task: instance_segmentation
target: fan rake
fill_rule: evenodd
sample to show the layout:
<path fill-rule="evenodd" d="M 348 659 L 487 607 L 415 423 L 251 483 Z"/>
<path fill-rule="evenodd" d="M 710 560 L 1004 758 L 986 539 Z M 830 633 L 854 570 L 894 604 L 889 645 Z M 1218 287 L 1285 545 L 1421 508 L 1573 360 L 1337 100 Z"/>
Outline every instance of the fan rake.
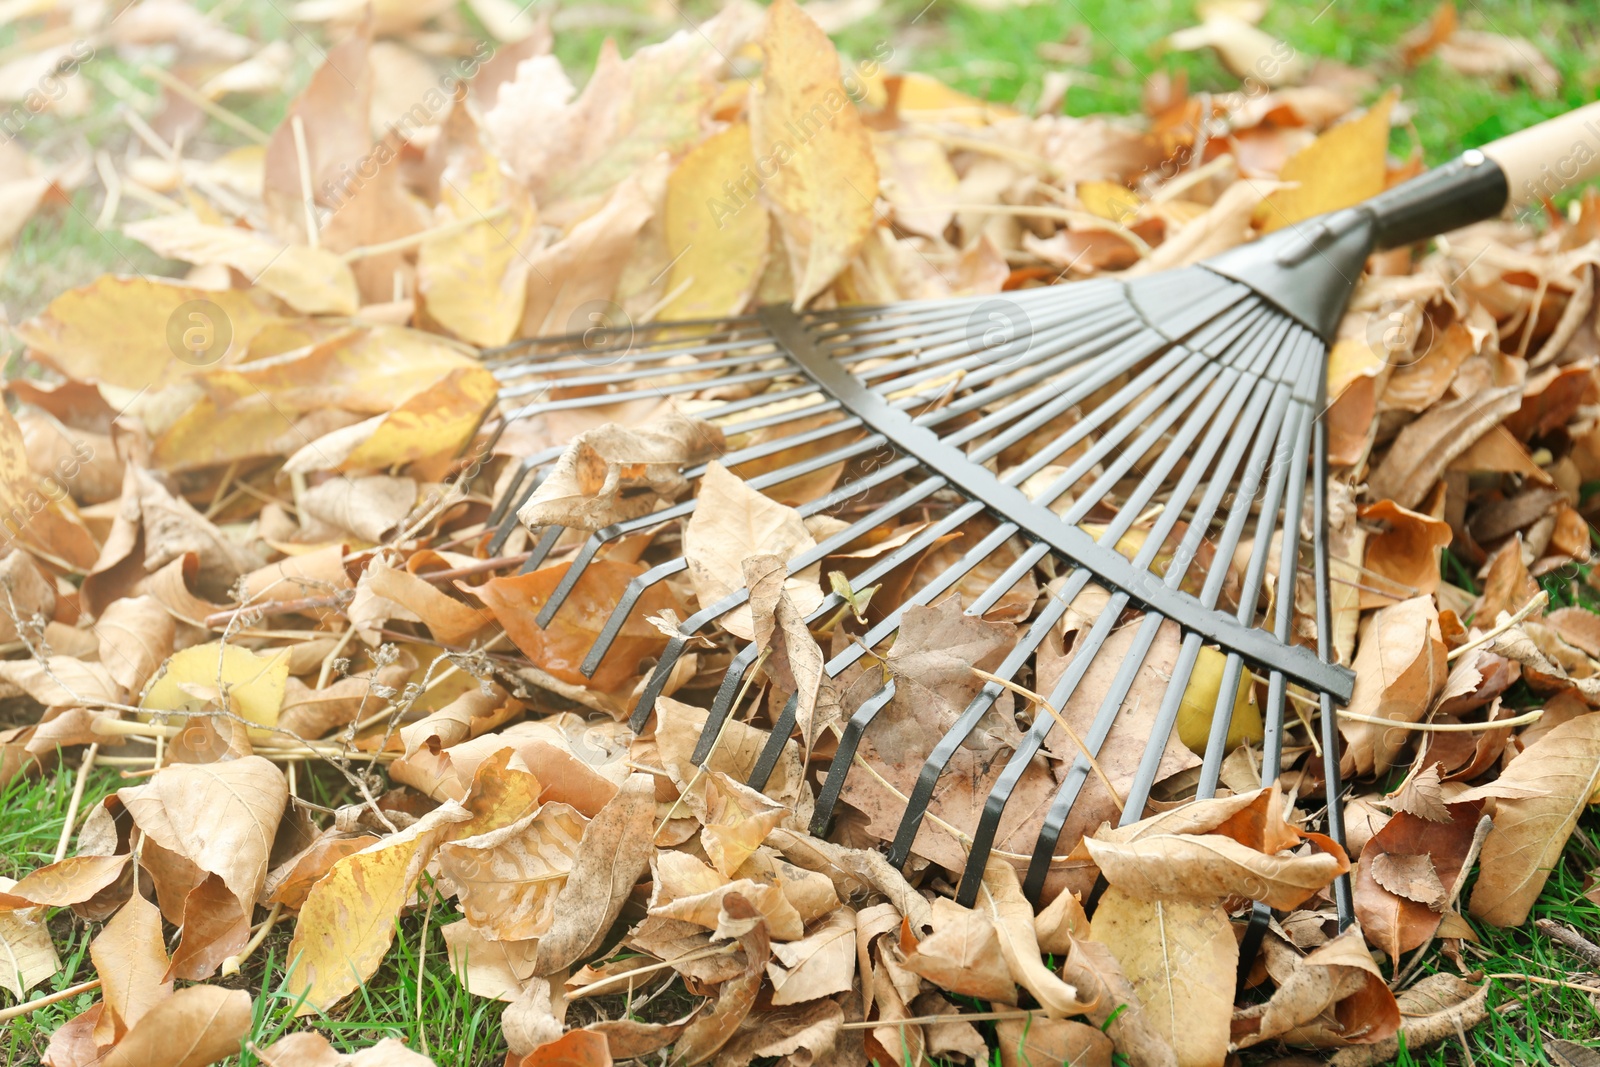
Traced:
<path fill-rule="evenodd" d="M 676 401 L 720 427 L 731 448 L 716 459 L 763 492 L 841 463 L 844 472 L 831 491 L 798 507 L 803 516 L 833 515 L 844 527 L 787 562 L 790 575 L 820 563 L 872 532 L 897 523 L 916 532 L 849 578 L 852 590 L 879 583 L 955 535 L 964 551 L 940 567 L 918 568 L 895 604 L 878 603 L 864 631 L 824 664 L 829 679 L 891 647 L 911 608 L 967 593 L 966 615 L 983 616 L 1033 573 L 1051 580 L 1029 608 L 1013 647 L 922 762 L 887 853 L 895 865 L 906 864 L 942 776 L 1014 679 L 1039 676 L 1040 652 L 1085 592 L 1104 606 L 1077 633 L 1068 659 L 991 782 L 967 847 L 956 898 L 970 906 L 998 839 L 1011 840 L 1007 804 L 1093 668 L 1100 697 L 1041 811 L 1022 887 L 1037 903 L 1054 863 L 1077 843 L 1062 832 L 1097 766 L 1096 760 L 1145 671 L 1161 678 L 1159 708 L 1121 803 L 1124 824 L 1143 817 L 1203 652 L 1223 666 L 1193 796 L 1212 797 L 1220 785 L 1240 681 L 1263 694 L 1262 781 L 1277 777 L 1290 699 L 1316 707 L 1329 836 L 1343 843 L 1335 705 L 1349 701 L 1355 678 L 1332 660 L 1325 427 L 1320 421 L 1328 346 L 1368 255 L 1495 215 L 1555 151 L 1600 111 L 1600 103 L 1490 145 L 1350 208 L 1292 225 L 1198 265 L 1132 279 L 1110 278 L 971 298 L 796 312 L 777 306 L 725 320 L 645 324 L 599 342 L 593 334 L 531 340 L 485 354 L 502 384 L 502 423 L 632 400 Z M 850 708 L 816 800 L 812 832 L 827 833 L 860 750 L 896 690 L 893 679 Z M 549 626 L 587 568 L 631 535 L 689 519 L 698 501 L 692 496 L 583 538 L 535 622 Z M 629 723 L 642 730 L 684 651 L 750 598 L 744 588 L 688 617 L 656 661 Z M 684 556 L 647 556 L 579 668 L 592 677 L 646 592 L 689 567 Z M 562 452 L 556 447 L 523 459 L 490 514 L 495 555 L 515 529 L 516 515 Z M 692 758 L 704 762 L 758 661 L 755 646 L 724 635 L 735 649 Z M 763 788 L 796 727 L 796 699 L 766 714 L 772 731 L 748 784 Z M 1312 648 L 1296 639 L 1295 589 L 1304 551 L 1313 580 Z M 523 569 L 545 565 L 565 531 L 542 529 Z M 1341 926 L 1353 921 L 1349 880 L 1333 885 Z M 806 617 L 814 625 L 847 606 L 838 590 Z M 1257 904 L 1248 941 L 1258 941 L 1269 913 Z M 708 471 L 703 464 L 682 472 L 692 486 Z"/>

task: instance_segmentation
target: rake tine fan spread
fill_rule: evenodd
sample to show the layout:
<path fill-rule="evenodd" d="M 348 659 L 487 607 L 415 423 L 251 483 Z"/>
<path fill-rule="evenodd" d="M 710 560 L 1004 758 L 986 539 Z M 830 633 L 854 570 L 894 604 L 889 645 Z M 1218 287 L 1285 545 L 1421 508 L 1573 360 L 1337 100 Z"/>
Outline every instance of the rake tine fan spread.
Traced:
<path fill-rule="evenodd" d="M 916 855 L 952 871 L 960 904 L 972 905 L 991 857 L 1016 863 L 1032 900 L 1074 883 L 1073 848 L 1094 827 L 1072 817 L 1086 790 L 1107 788 L 1124 825 L 1140 820 L 1151 802 L 1215 796 L 1230 752 L 1255 739 L 1265 780 L 1278 774 L 1286 711 L 1295 700 L 1317 707 L 1330 836 L 1342 842 L 1335 706 L 1350 699 L 1354 675 L 1331 661 L 1325 428 L 1318 422 L 1329 342 L 1368 254 L 1499 213 L 1538 129 L 1419 177 L 1358 206 L 1288 227 L 1199 265 L 1129 280 L 1104 279 L 974 298 L 797 312 L 772 306 L 750 316 L 524 342 L 489 354 L 502 385 L 502 426 L 579 407 L 663 400 L 701 437 L 703 461 L 627 519 L 586 533 L 540 522 L 539 488 L 563 458 L 560 448 L 527 457 L 496 502 L 491 552 L 501 552 L 522 518 L 539 528 L 524 570 L 567 561 L 558 584 L 536 608 L 538 627 L 554 626 L 587 572 L 615 552 L 641 564 L 580 665 L 586 678 L 626 651 L 617 639 L 655 590 L 693 568 L 686 547 L 705 488 L 732 473 L 768 495 L 836 466 L 843 473 L 797 509 L 816 537 L 782 549 L 789 577 L 839 567 L 833 593 L 802 605 L 807 628 L 852 611 L 857 629 L 836 628 L 822 696 L 802 711 L 800 692 L 763 707 L 758 679 L 769 642 L 751 640 L 748 585 L 699 602 L 699 611 L 678 623 L 631 709 L 633 730 L 644 728 L 689 647 L 710 644 L 730 658 L 691 759 L 703 766 L 733 715 L 764 721 L 771 731 L 747 784 L 763 789 L 798 730 L 807 754 L 827 757 L 810 825 L 826 834 L 846 809 L 882 808 L 863 798 L 887 788 L 900 802 L 894 826 L 872 826 L 898 867 Z M 970 626 L 942 617 L 955 643 L 999 619 L 1018 628 L 983 664 L 982 683 L 927 753 L 900 746 L 895 720 L 929 713 L 896 668 L 896 639 L 932 624 L 931 610 L 950 600 Z M 1136 769 L 1122 796 L 1098 764 L 1117 730 L 1137 748 Z M 972 793 L 976 819 L 955 826 L 937 814 L 946 786 Z M 1189 751 L 1201 758 L 1179 797 L 1154 798 L 1152 788 L 1186 766 Z M 1353 919 L 1348 877 L 1334 884 L 1341 923 Z M 658 531 L 639 560 L 637 534 Z"/>

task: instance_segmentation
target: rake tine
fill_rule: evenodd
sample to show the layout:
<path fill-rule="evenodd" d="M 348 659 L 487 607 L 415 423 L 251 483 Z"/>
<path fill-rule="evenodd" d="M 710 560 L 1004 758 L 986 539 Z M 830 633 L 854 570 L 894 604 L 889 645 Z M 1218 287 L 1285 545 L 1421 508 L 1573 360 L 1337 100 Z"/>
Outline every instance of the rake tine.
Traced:
<path fill-rule="evenodd" d="M 1313 540 L 1318 628 L 1317 637 L 1319 658 L 1331 662 L 1332 619 L 1328 577 L 1327 508 L 1326 476 L 1328 457 L 1327 429 L 1325 422 L 1318 419 L 1313 434 L 1313 462 L 1318 475 L 1313 481 Z M 1327 806 L 1329 836 L 1343 848 L 1345 841 L 1343 811 L 1336 799 L 1342 788 L 1340 776 L 1339 739 L 1331 694 L 1319 693 L 1325 786 L 1329 802 Z M 1353 903 L 1350 877 L 1347 873 L 1339 876 L 1334 885 L 1341 930 L 1348 928 L 1347 915 L 1353 921 Z M 1322 399 L 1324 386 L 1319 389 L 1319 403 Z"/>
<path fill-rule="evenodd" d="M 857 642 L 825 665 L 824 672 L 834 678 L 899 628 L 905 611 L 912 606 L 929 603 L 951 587 L 1015 533 L 1016 527 L 1003 523 L 932 581 L 927 584 Z M 829 822 L 857 748 L 866 728 L 894 693 L 894 682 L 892 678 L 857 710 L 841 735 L 834 759 L 830 766 L 814 810 L 813 827 L 826 826 Z M 979 510 L 978 506 L 970 504 L 955 513 L 963 523 Z"/>
<path fill-rule="evenodd" d="M 925 761 L 888 854 L 889 862 L 898 869 L 904 865 L 933 794 L 937 781 L 955 754 L 1004 690 L 998 683 L 987 682 L 958 719 L 941 738 Z M 1009 679 L 1026 664 L 1051 630 L 1067 611 L 1070 600 L 1087 582 L 1090 576 L 1087 571 L 1079 571 L 1065 588 L 1072 589 L 1071 594 L 1051 598 L 995 672 L 997 676 Z"/>
<path fill-rule="evenodd" d="M 635 732 L 642 728 L 648 717 L 688 639 L 707 623 L 748 601 L 749 589 L 745 588 L 737 591 L 686 619 L 679 630 L 685 636 L 672 638 L 646 682 L 632 718 Z M 787 563 L 787 573 L 791 575 L 823 559 L 883 521 L 880 512 L 898 513 L 916 502 L 898 503 L 919 492 L 919 487 L 886 504 Z M 604 653 L 598 640 L 579 671 L 591 675 Z M 929 488 L 919 494 L 924 497 L 943 484 L 943 479 L 934 478 L 920 484 Z M 824 502 L 838 503 L 842 498 L 837 489 Z M 676 563 L 686 566 L 681 557 Z"/>
<path fill-rule="evenodd" d="M 518 574 L 530 573 L 538 568 L 552 550 L 564 531 L 566 527 L 550 526 L 545 528 L 537 543 L 519 569 Z"/>
<path fill-rule="evenodd" d="M 753 315 L 719 317 L 685 320 L 671 320 L 637 324 L 633 327 L 634 333 L 685 330 L 709 327 L 718 327 L 738 329 L 760 327 L 759 318 Z M 491 358 L 500 358 L 506 354 L 526 348 L 544 345 L 564 347 L 584 347 L 583 342 L 589 331 L 585 330 L 555 335 L 518 339 L 501 346 L 482 350 L 482 354 Z"/>
<path fill-rule="evenodd" d="M 921 532 L 856 578 L 867 585 L 915 556 L 946 533 L 977 513 L 978 509 L 970 505 Z M 718 729 L 732 710 L 731 703 L 756 654 L 753 643 L 741 651 L 730 666 L 724 685 L 720 687 L 702 734 L 713 734 L 712 723 Z M 912 600 L 903 605 L 869 632 L 867 636 L 825 665 L 825 673 L 832 677 L 856 661 L 863 654 L 898 628 L 898 621 L 906 607 L 918 601 Z M 970 568 L 961 569 L 959 563 L 951 567 L 920 593 L 931 597 L 958 581 Z M 804 619 L 809 624 L 845 602 L 836 594 L 831 594 Z M 1012 526 L 1007 533 L 997 537 L 998 529 L 980 542 L 984 556 L 1016 529 Z M 930 479 L 929 494 L 943 486 L 942 480 Z M 706 750 L 699 758 L 709 754 L 710 744 L 702 740 L 696 752 L 703 746 Z M 979 552 L 975 547 L 968 555 Z"/>
<path fill-rule="evenodd" d="M 585 541 L 536 619 L 541 628 L 547 627 L 603 544 L 692 513 L 697 504 L 697 498 L 689 499 L 635 519 L 614 524 L 594 533 Z M 887 441 L 880 435 L 873 434 L 852 444 L 751 479 L 748 483 L 757 490 L 773 486 L 882 446 Z M 779 452 L 791 447 L 830 437 L 860 427 L 859 419 L 850 419 L 725 455 L 722 461 L 730 467 Z M 685 474 L 688 481 L 701 478 L 706 468 L 701 464 Z"/>
<path fill-rule="evenodd" d="M 957 902 L 966 907 L 972 907 L 1005 809 L 1016 786 L 1042 745 L 1055 721 L 1054 716 L 1047 713 L 1036 715 L 1033 723 L 986 799 L 968 853 L 968 860 L 958 889 Z M 1052 708 L 1061 708 L 1069 700 L 1113 630 L 1128 600 L 1127 594 L 1119 591 L 1113 594 L 1079 647 L 1074 648 L 1073 659 L 1046 699 Z"/>
<path fill-rule="evenodd" d="M 1289 638 L 1292 622 L 1294 597 L 1292 585 L 1282 578 L 1282 561 L 1298 559 L 1301 538 L 1300 521 L 1305 499 L 1305 472 L 1309 459 L 1313 417 L 1302 421 L 1290 467 L 1291 482 L 1283 509 L 1283 540 L 1280 552 L 1280 582 L 1277 594 L 1277 614 L 1275 632 L 1282 641 Z M 1276 779 L 1281 755 L 1281 738 L 1287 699 L 1287 681 L 1281 671 L 1273 670 L 1269 676 L 1269 691 L 1266 712 L 1266 731 L 1263 749 L 1263 784 L 1269 784 Z"/>
<path fill-rule="evenodd" d="M 656 376 L 690 370 L 698 371 L 752 364 L 775 356 L 770 337 L 759 336 L 747 340 L 661 349 L 653 352 L 639 352 L 635 346 L 585 349 L 583 356 L 562 358 L 555 361 L 532 359 L 511 362 L 498 367 L 498 377 L 519 377 L 525 374 L 560 374 L 569 370 L 594 372 L 558 379 L 562 386 L 583 386 L 605 384 L 646 376 Z M 656 369 L 637 369 L 638 364 L 662 363 L 682 357 L 694 357 L 731 351 L 743 354 L 707 360 L 697 360 L 693 366 L 667 366 Z M 630 365 L 630 369 L 613 371 L 601 370 L 599 358 L 614 351 Z"/>
<path fill-rule="evenodd" d="M 659 386 L 604 394 L 604 403 L 666 396 L 670 394 L 694 393 L 712 383 L 721 386 L 769 381 L 797 372 L 785 362 L 783 366 L 717 377 L 713 382 L 703 379 L 675 382 Z M 594 406 L 594 397 L 577 397 L 564 400 L 547 401 L 534 405 L 543 410 L 559 410 Z M 510 386 L 501 390 L 501 398 L 514 398 L 543 390 L 553 383 L 541 381 L 524 385 Z M 526 412 L 519 408 L 511 417 L 522 417 Z"/>

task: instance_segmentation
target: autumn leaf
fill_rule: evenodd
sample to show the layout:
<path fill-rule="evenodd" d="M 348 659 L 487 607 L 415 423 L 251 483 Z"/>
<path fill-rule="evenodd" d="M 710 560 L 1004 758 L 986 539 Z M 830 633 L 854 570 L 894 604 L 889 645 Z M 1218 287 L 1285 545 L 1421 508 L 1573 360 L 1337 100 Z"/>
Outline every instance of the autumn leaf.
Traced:
<path fill-rule="evenodd" d="M 1334 126 L 1292 157 L 1278 174 L 1281 181 L 1299 183 L 1294 187 L 1274 191 L 1256 212 L 1256 221 L 1264 232 L 1270 232 L 1316 215 L 1347 207 L 1383 191 L 1391 114 L 1398 94 L 1388 93 L 1358 118 Z"/>
<path fill-rule="evenodd" d="M 839 57 L 825 33 L 791 0 L 778 0 L 770 7 L 761 43 L 767 63 L 751 94 L 751 141 L 758 170 L 767 179 L 761 191 L 777 219 L 797 285 L 793 304 L 797 310 L 808 304 L 847 265 L 875 223 L 872 203 L 878 192 L 878 173 L 870 139 L 838 76 Z M 721 201 L 719 210 L 738 210 Z"/>
<path fill-rule="evenodd" d="M 675 294 L 660 314 L 663 319 L 697 319 L 741 312 L 751 299 L 766 263 L 772 228 L 763 205 L 746 201 L 734 206 L 725 202 L 727 175 L 740 173 L 753 160 L 750 126 L 743 121 L 732 124 L 693 147 L 681 160 L 668 179 L 664 209 L 665 239 L 673 264 L 667 280 L 667 293 Z"/>

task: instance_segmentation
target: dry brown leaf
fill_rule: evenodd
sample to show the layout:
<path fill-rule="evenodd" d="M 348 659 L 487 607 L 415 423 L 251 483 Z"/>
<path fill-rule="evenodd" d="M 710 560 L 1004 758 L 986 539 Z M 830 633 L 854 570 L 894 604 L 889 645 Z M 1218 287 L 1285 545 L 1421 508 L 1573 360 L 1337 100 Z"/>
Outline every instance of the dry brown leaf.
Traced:
<path fill-rule="evenodd" d="M 1082 844 L 1110 884 L 1144 900 L 1213 902 L 1236 896 L 1257 899 L 1279 909 L 1296 909 L 1350 867 L 1343 850 L 1329 838 L 1311 833 L 1305 837 L 1314 847 L 1305 854 L 1266 854 L 1221 834 L 1153 834 L 1126 843 L 1086 837 Z"/>
<path fill-rule="evenodd" d="M 518 511 L 518 520 L 531 527 L 557 525 L 592 531 L 655 511 L 675 501 L 689 486 L 680 469 L 712 459 L 726 448 L 722 429 L 709 422 L 673 412 L 634 429 L 610 422 L 576 436 L 530 499 Z"/>
<path fill-rule="evenodd" d="M 655 823 L 655 786 L 653 777 L 642 772 L 631 775 L 616 794 L 584 828 L 569 873 L 554 901 L 554 923 L 540 938 L 535 967 L 538 974 L 548 974 L 565 967 L 588 954 L 606 936 L 638 878 L 648 870 Z"/>
<path fill-rule="evenodd" d="M 1474 985 L 1452 973 L 1438 973 L 1423 977 L 1415 985 L 1396 996 L 1401 1018 L 1399 1034 L 1381 1042 L 1344 1049 L 1334 1055 L 1329 1062 L 1332 1067 L 1369 1067 L 1394 1061 L 1403 1040 L 1406 1049 L 1422 1049 L 1445 1040 L 1453 1039 L 1484 1021 L 1490 1012 L 1487 1004 L 1490 982 Z"/>
<path fill-rule="evenodd" d="M 1484 843 L 1479 862 L 1479 874 L 1468 905 L 1472 916 L 1502 926 L 1520 926 L 1545 884 L 1585 806 L 1592 802 L 1600 781 L 1600 716 L 1582 715 L 1556 727 L 1514 758 L 1494 783 L 1466 791 L 1458 801 L 1497 796 L 1494 825 Z M 1505 786 L 1526 786 L 1538 789 L 1540 796 L 1506 797 Z"/>
<path fill-rule="evenodd" d="M 744 971 L 723 984 L 715 1002 L 688 1025 L 675 1043 L 670 1064 L 690 1067 L 708 1060 L 729 1041 L 754 1006 L 770 954 L 770 943 L 765 916 L 757 907 L 739 893 L 729 893 L 722 901 L 723 918 L 718 925 L 729 936 L 737 938 L 745 956 Z"/>
<path fill-rule="evenodd" d="M 1446 651 L 1439 626 L 1438 609 L 1432 597 L 1415 597 L 1379 611 L 1367 622 L 1355 661 L 1356 685 L 1347 710 L 1354 713 L 1405 722 L 1421 720 L 1446 681 Z M 1406 732 L 1370 723 L 1342 719 L 1338 727 L 1348 743 L 1343 758 L 1345 775 L 1369 776 L 1385 772 L 1410 740 Z"/>
<path fill-rule="evenodd" d="M 484 834 L 446 843 L 439 850 L 440 866 L 457 886 L 464 915 L 484 934 L 494 940 L 523 940 L 548 934 L 554 923 L 558 896 L 574 866 L 579 844 L 589 821 L 567 804 L 547 803 L 517 821 Z"/>
<path fill-rule="evenodd" d="M 1112 1064 L 1113 1042 L 1106 1034 L 1096 1027 L 1077 1021 L 1046 1018 L 1024 1020 L 1008 1019 L 996 1023 L 1000 1067 L 1032 1067 L 1047 1063 L 1071 1064 L 1075 1067 L 1108 1067 Z"/>
<path fill-rule="evenodd" d="M 94 1028 L 96 1043 L 108 1045 L 120 1040 L 150 1011 L 173 993 L 173 983 L 168 974 L 170 959 L 165 949 L 160 910 L 136 891 L 103 928 L 90 945 L 90 955 L 97 973 L 101 978 L 104 1009 Z"/>
<path fill-rule="evenodd" d="M 828 915 L 819 927 L 798 941 L 773 943 L 772 952 L 778 961 L 766 964 L 773 991 L 772 1004 L 779 1006 L 803 1003 L 850 990 L 856 978 L 856 917 L 853 909 L 841 906 Z"/>
<path fill-rule="evenodd" d="M 1403 508 L 1415 508 L 1423 501 L 1449 463 L 1521 406 L 1522 394 L 1520 386 L 1511 385 L 1483 390 L 1471 396 L 1439 404 L 1402 429 L 1387 453 L 1368 479 L 1368 494 L 1375 499 L 1388 499 Z"/>
<path fill-rule="evenodd" d="M 335 1050 L 325 1036 L 312 1030 L 284 1036 L 258 1052 L 265 1067 L 432 1067 L 434 1061 L 408 1048 L 400 1038 L 385 1038 L 352 1054 L 344 1054 Z"/>
<path fill-rule="evenodd" d="M 935 898 L 931 915 L 933 932 L 905 952 L 905 966 L 944 990 L 999 1003 L 1013 1003 L 1016 998 L 1015 982 L 1001 952 L 998 933 L 993 918 L 985 912 L 963 908 L 944 898 Z"/>
<path fill-rule="evenodd" d="M 1446 822 L 1434 822 L 1407 812 L 1398 812 L 1363 846 L 1361 863 L 1352 880 L 1355 911 L 1367 938 L 1394 959 L 1428 941 L 1439 927 L 1443 901 L 1399 892 L 1378 879 L 1378 865 L 1396 862 L 1393 857 L 1407 857 L 1397 862 L 1408 865 L 1412 876 L 1412 883 L 1394 879 L 1396 887 L 1408 888 L 1419 875 L 1427 887 L 1436 882 L 1447 895 L 1458 879 L 1484 807 L 1482 800 L 1448 804 Z M 1433 875 L 1431 884 L 1421 870 L 1423 864 Z"/>
<path fill-rule="evenodd" d="M 42 909 L 25 908 L 12 911 L 0 911 L 0 988 L 8 989 L 19 1002 L 30 989 L 54 975 L 61 967 L 49 929 L 45 925 Z M 11 878 L 0 878 L 0 905 L 5 901 L 3 897 L 16 883 Z"/>
<path fill-rule="evenodd" d="M 241 759 L 207 764 L 177 764 L 163 769 L 145 785 L 118 790 L 118 797 L 148 840 L 205 872 L 219 875 L 247 914 L 260 895 L 275 834 L 288 799 L 287 783 L 279 767 L 258 755 Z"/>
<path fill-rule="evenodd" d="M 1235 1048 L 1248 1047 L 1276 1038 L 1295 1046 L 1336 1047 L 1348 1044 L 1371 1044 L 1391 1038 L 1400 1024 L 1399 1010 L 1367 948 L 1359 926 L 1353 926 L 1303 958 L 1287 943 L 1271 935 L 1263 945 L 1267 968 L 1278 987 L 1268 1001 L 1234 1013 L 1231 1036 Z"/>
<path fill-rule="evenodd" d="M 985 870 L 979 906 L 992 917 L 999 944 L 1000 953 L 1014 980 L 1033 994 L 1045 1011 L 1054 1017 L 1063 1017 L 1081 1013 L 1089 1006 L 1078 997 L 1078 992 L 1044 965 L 1035 935 L 1033 908 L 1023 894 L 1014 868 L 1004 859 L 992 859 Z"/>
<path fill-rule="evenodd" d="M 179 990 L 152 1008 L 100 1063 L 107 1067 L 204 1067 L 240 1053 L 241 1044 L 253 1024 L 252 999 L 246 991 L 199 984 Z"/>

